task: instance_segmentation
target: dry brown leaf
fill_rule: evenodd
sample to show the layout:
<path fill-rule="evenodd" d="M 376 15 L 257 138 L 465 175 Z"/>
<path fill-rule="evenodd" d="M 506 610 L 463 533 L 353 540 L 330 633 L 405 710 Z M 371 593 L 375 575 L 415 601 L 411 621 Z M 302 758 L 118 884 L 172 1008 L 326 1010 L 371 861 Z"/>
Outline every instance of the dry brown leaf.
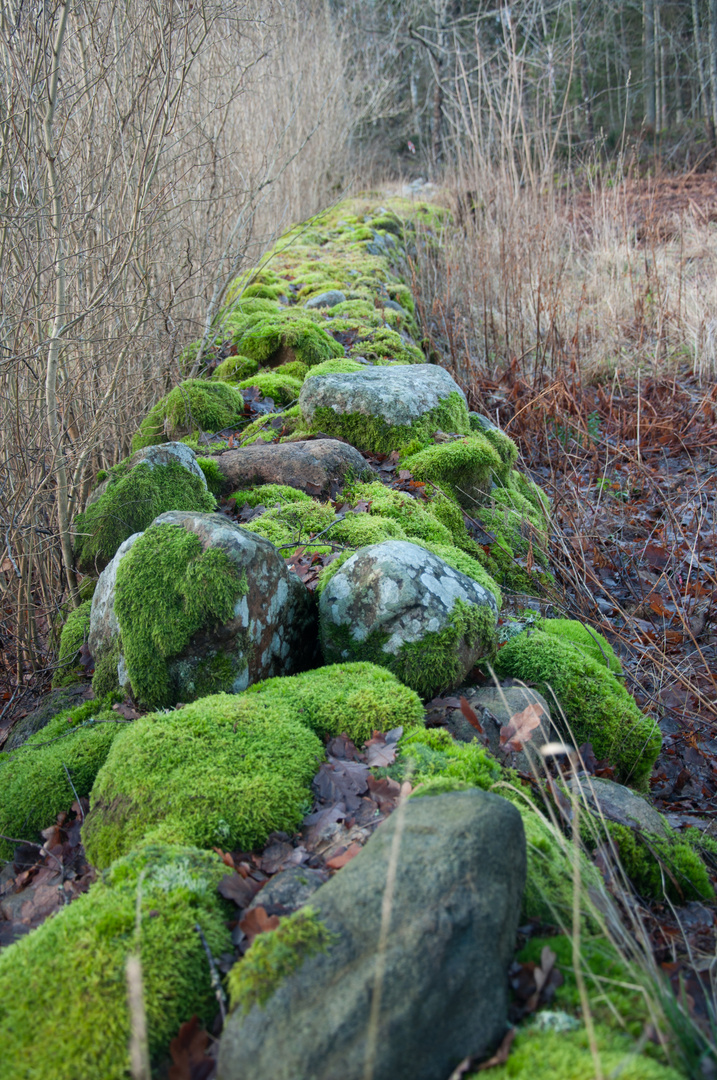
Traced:
<path fill-rule="evenodd" d="M 279 926 L 280 919 L 277 915 L 268 916 L 264 907 L 258 906 L 247 913 L 240 922 L 239 926 L 249 940 L 249 945 L 257 935 L 261 933 L 274 930 Z"/>
<path fill-rule="evenodd" d="M 523 743 L 530 740 L 532 731 L 540 726 L 540 722 L 544 709 L 540 703 L 531 703 L 524 709 L 513 715 L 508 724 L 500 728 L 500 746 L 507 751 L 520 752 L 523 748 Z"/>
<path fill-rule="evenodd" d="M 362 850 L 361 845 L 353 841 L 346 850 L 330 859 L 325 864 L 327 868 L 337 870 L 342 868 Z"/>
<path fill-rule="evenodd" d="M 460 710 L 465 718 L 480 734 L 484 734 L 484 730 L 475 711 L 475 710 L 463 695 L 460 699 Z"/>

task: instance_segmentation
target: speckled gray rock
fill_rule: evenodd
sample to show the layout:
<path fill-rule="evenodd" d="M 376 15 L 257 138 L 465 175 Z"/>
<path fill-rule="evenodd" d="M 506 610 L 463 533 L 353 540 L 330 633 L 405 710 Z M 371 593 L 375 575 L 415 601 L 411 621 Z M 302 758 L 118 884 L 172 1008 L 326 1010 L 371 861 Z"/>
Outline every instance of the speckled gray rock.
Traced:
<path fill-rule="evenodd" d="M 475 790 L 410 800 L 406 806 L 400 845 L 393 849 L 400 816 L 395 813 L 378 828 L 363 850 L 311 898 L 311 905 L 337 938 L 327 952 L 307 959 L 297 972 L 284 980 L 263 1008 L 255 1006 L 246 1014 L 237 1009 L 226 1021 L 220 1047 L 217 1080 L 243 1080 L 249 1061 L 252 1080 L 362 1080 L 366 1075 L 371 1004 L 375 992 L 383 900 L 390 860 L 398 859 L 383 968 L 372 1080 L 445 1080 L 465 1056 L 488 1056 L 507 1028 L 507 974 L 512 958 L 525 878 L 526 856 L 522 819 L 516 808 L 499 796 Z"/>
<path fill-rule="evenodd" d="M 446 369 L 429 364 L 372 367 L 359 372 L 318 375 L 306 380 L 302 388 L 299 401 L 302 414 L 307 422 L 311 423 L 317 408 L 328 407 L 338 414 L 359 414 L 383 419 L 388 426 L 409 426 L 436 408 L 451 394 L 457 394 L 465 401 L 465 395 Z"/>
<path fill-rule="evenodd" d="M 328 290 L 317 295 L 309 299 L 304 306 L 310 309 L 331 308 L 346 301 L 346 296 L 341 290 Z"/>
<path fill-rule="evenodd" d="M 607 820 L 660 836 L 667 836 L 666 820 L 648 801 L 626 787 L 610 780 L 581 773 L 572 782 L 573 789 L 579 791 L 593 812 L 601 814 Z"/>
<path fill-rule="evenodd" d="M 88 647 L 95 660 L 99 659 L 105 651 L 110 650 L 120 634 L 120 628 L 114 610 L 114 598 L 118 565 L 142 533 L 135 533 L 122 543 L 111 561 L 100 575 L 92 599 L 88 640 Z"/>
<path fill-rule="evenodd" d="M 497 617 L 497 603 L 493 594 L 475 581 L 451 567 L 439 557 L 410 542 L 393 540 L 360 549 L 340 567 L 324 588 L 320 601 L 320 620 L 322 643 L 327 661 L 370 660 L 388 667 L 405 683 L 426 696 L 459 684 L 476 661 L 488 650 Z M 460 611 L 479 609 L 483 626 L 477 634 L 455 632 Z"/>
<path fill-rule="evenodd" d="M 128 459 L 128 466 L 132 468 L 143 463 L 148 465 L 151 470 L 175 461 L 201 480 L 206 489 L 206 479 L 202 470 L 198 464 L 194 451 L 188 446 L 180 442 L 170 442 L 155 446 L 149 446 L 139 450 Z M 107 488 L 109 481 L 105 480 L 94 489 L 87 500 L 87 506 L 91 505 L 99 499 Z"/>
<path fill-rule="evenodd" d="M 167 660 L 167 671 L 174 701 L 190 701 L 200 695 L 207 670 L 217 672 L 217 660 L 221 661 L 221 673 L 212 675 L 211 692 L 240 692 L 252 683 L 271 677 L 298 672 L 312 662 L 316 649 L 316 618 L 309 594 L 296 576 L 290 572 L 272 544 L 220 515 L 171 510 L 155 519 L 151 525 L 171 524 L 181 526 L 199 537 L 203 550 L 213 547 L 223 551 L 246 580 L 247 592 L 237 600 L 232 618 L 227 624 L 207 626 L 194 635 L 182 653 Z M 123 544 L 101 577 L 93 598 L 89 633 L 90 649 L 96 661 L 120 637 L 120 628 L 114 608 L 117 567 L 140 534 L 136 534 Z M 120 656 L 118 671 L 121 685 L 124 672 L 131 684 L 132 674 Z"/>
<path fill-rule="evenodd" d="M 259 484 L 280 484 L 296 488 L 313 495 L 329 496 L 333 484 L 342 484 L 348 473 L 360 476 L 367 468 L 366 462 L 358 450 L 338 440 L 326 438 L 274 444 L 260 443 L 224 452 L 215 458 L 216 463 L 225 478 L 225 489 L 227 493 Z"/>

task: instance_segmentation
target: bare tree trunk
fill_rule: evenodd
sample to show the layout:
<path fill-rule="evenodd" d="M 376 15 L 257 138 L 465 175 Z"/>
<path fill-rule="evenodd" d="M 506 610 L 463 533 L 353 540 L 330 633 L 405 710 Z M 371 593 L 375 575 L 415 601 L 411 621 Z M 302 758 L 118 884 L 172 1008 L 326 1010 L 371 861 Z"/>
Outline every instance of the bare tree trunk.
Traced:
<path fill-rule="evenodd" d="M 712 107 L 712 120 L 713 130 L 717 131 L 717 0 L 710 0 L 709 7 L 709 47 L 711 103 Z"/>
<path fill-rule="evenodd" d="M 581 86 L 581 92 L 585 114 L 589 139 L 593 142 L 595 135 L 593 110 L 588 75 L 588 60 L 586 36 L 585 16 L 583 0 L 577 0 L 578 43 Z"/>
<path fill-rule="evenodd" d="M 55 285 L 54 315 L 47 357 L 45 391 L 48 425 L 57 479 L 57 503 L 58 523 L 64 567 L 73 607 L 79 603 L 70 529 L 68 479 L 64 455 L 63 439 L 59 421 L 57 395 L 57 376 L 62 336 L 65 330 L 66 294 L 65 244 L 63 234 L 61 190 L 57 170 L 57 150 L 53 128 L 57 97 L 61 54 L 72 0 L 66 0 L 60 7 L 58 24 L 52 51 L 52 66 L 49 77 L 47 106 L 44 121 L 44 146 L 47 163 L 47 183 L 55 245 L 54 263 Z"/>
<path fill-rule="evenodd" d="M 656 95 L 655 72 L 655 0 L 643 0 L 644 53 L 644 100 L 645 122 L 648 128 L 653 132 L 656 127 Z"/>
<path fill-rule="evenodd" d="M 711 107 L 709 107 L 709 97 L 707 89 L 707 81 L 704 68 L 704 53 L 700 31 L 700 12 L 698 6 L 698 0 L 692 0 L 692 36 L 694 43 L 694 56 L 696 60 L 696 69 L 698 69 L 698 83 L 700 94 L 698 116 L 703 117 L 709 128 L 709 134 L 713 147 L 715 144 L 715 125 Z"/>

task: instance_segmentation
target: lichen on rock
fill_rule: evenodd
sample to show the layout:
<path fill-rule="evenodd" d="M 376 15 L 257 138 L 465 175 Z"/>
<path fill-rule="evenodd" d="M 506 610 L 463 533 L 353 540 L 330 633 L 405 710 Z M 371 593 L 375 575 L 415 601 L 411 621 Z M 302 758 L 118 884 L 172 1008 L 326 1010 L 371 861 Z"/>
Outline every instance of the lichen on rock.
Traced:
<path fill-rule="evenodd" d="M 493 593 L 425 549 L 403 541 L 388 541 L 357 551 L 331 578 L 320 596 L 320 624 L 323 653 L 328 661 L 367 660 L 387 666 L 406 684 L 425 697 L 458 684 L 476 661 L 492 651 L 498 604 Z"/>

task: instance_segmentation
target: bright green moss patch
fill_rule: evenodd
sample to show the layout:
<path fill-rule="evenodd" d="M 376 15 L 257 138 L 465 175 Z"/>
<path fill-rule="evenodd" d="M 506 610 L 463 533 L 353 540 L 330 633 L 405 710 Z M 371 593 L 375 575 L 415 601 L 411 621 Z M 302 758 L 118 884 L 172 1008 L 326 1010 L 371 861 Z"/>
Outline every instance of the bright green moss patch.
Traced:
<path fill-rule="evenodd" d="M 52 684 L 53 688 L 69 685 L 85 677 L 85 671 L 79 664 L 81 647 L 87 640 L 89 630 L 90 616 L 92 602 L 90 598 L 84 601 L 78 608 L 71 611 L 66 620 L 61 633 L 58 661 L 58 665 L 53 677 Z"/>
<path fill-rule="evenodd" d="M 442 630 L 427 633 L 417 642 L 405 643 L 394 653 L 384 648 L 390 636 L 384 631 L 374 631 L 364 640 L 357 640 L 346 625 L 337 626 L 327 620 L 321 619 L 321 638 L 324 655 L 327 663 L 347 661 L 368 661 L 388 668 L 399 680 L 425 698 L 430 698 L 442 691 L 455 685 L 465 671 L 461 655 L 465 650 L 478 649 L 482 655 L 490 654 L 495 640 L 495 616 L 492 609 L 456 600 L 446 624 Z"/>
<path fill-rule="evenodd" d="M 276 930 L 258 935 L 244 957 L 233 966 L 228 977 L 231 1010 L 238 1008 L 245 1013 L 249 1012 L 253 1005 L 264 1006 L 284 979 L 298 970 L 309 957 L 328 950 L 335 938 L 313 910 L 306 907 L 283 919 Z"/>
<path fill-rule="evenodd" d="M 426 362 L 425 356 L 420 348 L 407 342 L 401 334 L 384 326 L 371 331 L 348 350 L 350 356 L 362 356 L 371 362 L 380 364 L 392 361 L 404 364 L 422 364 Z"/>
<path fill-rule="evenodd" d="M 335 357 L 344 356 L 344 348 L 306 313 L 299 317 L 288 311 L 261 319 L 246 329 L 234 340 L 238 351 L 261 364 L 278 361 L 298 360 L 309 367 Z"/>
<path fill-rule="evenodd" d="M 507 1063 L 491 1070 L 492 1080 L 595 1080 L 595 1065 L 585 1029 L 558 1032 L 542 1031 L 533 1026 L 521 1029 L 513 1045 Z M 605 1077 L 618 1077 L 622 1080 L 684 1080 L 684 1075 L 643 1054 L 636 1053 L 634 1041 L 604 1025 L 597 1025 L 596 1032 L 602 1070 Z"/>
<path fill-rule="evenodd" d="M 147 846 L 117 863 L 89 890 L 36 929 L 0 953 L 0 1039 L 3 1075 L 32 1080 L 125 1080 L 130 1075 L 129 1046 L 130 1027 L 125 972 L 126 957 L 139 945 L 150 1054 L 157 1066 L 182 1023 L 195 1014 L 209 1028 L 217 1009 L 204 948 L 194 925 L 200 925 L 214 957 L 231 950 L 231 938 L 225 924 L 226 912 L 216 887 L 227 869 L 216 854 L 173 846 Z M 141 897 L 139 938 L 135 934 L 138 893 Z"/>
<path fill-rule="evenodd" d="M 321 736 L 333 736 L 345 733 L 360 747 L 376 730 L 385 731 L 401 726 L 407 731 L 423 724 L 423 708 L 417 694 L 399 682 L 385 667 L 364 662 L 336 664 L 294 676 L 269 679 L 250 687 L 244 696 L 260 695 L 286 714 L 295 717 Z"/>
<path fill-rule="evenodd" d="M 439 781 L 457 782 L 459 791 L 462 787 L 476 787 L 489 791 L 501 777 L 502 771 L 499 764 L 477 740 L 470 743 L 456 742 L 445 729 L 426 729 L 422 728 L 403 736 L 399 744 L 399 755 L 404 767 L 410 769 L 411 781 L 418 795 L 429 792 L 433 794 L 441 793 Z M 444 790 L 457 790 L 445 783 Z M 422 792 L 424 784 L 427 790 Z"/>
<path fill-rule="evenodd" d="M 215 509 L 216 501 L 201 479 L 176 461 L 170 461 L 165 465 L 151 466 L 147 463 L 141 463 L 128 470 L 112 470 L 104 493 L 74 520 L 73 528 L 76 538 L 75 550 L 78 567 L 86 569 L 102 569 L 113 557 L 120 545 L 130 536 L 147 528 L 155 517 L 168 510 L 179 510 L 209 512 Z"/>
<path fill-rule="evenodd" d="M 622 674 L 622 666 L 613 649 L 602 634 L 576 620 L 560 619 L 541 619 L 536 622 L 536 627 L 542 631 L 563 641 L 568 642 L 595 661 L 617 674 Z"/>
<path fill-rule="evenodd" d="M 155 405 L 142 423 L 132 442 L 132 451 L 151 445 L 177 440 L 196 431 L 213 433 L 240 423 L 243 418 L 244 403 L 239 390 L 226 382 L 195 379 L 188 379 L 181 383 Z"/>
<path fill-rule="evenodd" d="M 559 723 L 562 710 L 577 745 L 590 741 L 598 758 L 607 758 L 615 765 L 618 779 L 638 787 L 645 785 L 661 747 L 661 736 L 657 724 L 639 710 L 633 698 L 609 670 L 590 656 L 580 647 L 540 630 L 531 630 L 516 636 L 499 650 L 494 667 L 501 678 L 512 677 L 536 686 L 551 701 L 557 701 L 555 720 Z"/>
<path fill-rule="evenodd" d="M 397 521 L 401 526 L 406 536 L 451 546 L 452 538 L 450 530 L 436 518 L 432 511 L 431 503 L 413 497 L 403 492 L 391 489 L 379 481 L 368 483 L 347 484 L 342 497 L 347 499 L 354 508 L 359 503 L 368 503 L 368 513 Z"/>
<path fill-rule="evenodd" d="M 363 413 L 340 413 L 327 406 L 322 406 L 314 410 L 311 420 L 311 430 L 343 438 L 358 449 L 378 453 L 389 453 L 395 449 L 401 449 L 414 443 L 419 445 L 427 442 L 437 430 L 465 431 L 469 429 L 468 414 L 463 397 L 457 392 L 453 392 L 443 399 L 438 407 L 426 413 L 411 425 L 390 425 L 381 416 L 370 416 Z M 489 449 L 498 467 L 501 461 L 490 446 Z"/>
<path fill-rule="evenodd" d="M 490 492 L 492 480 L 506 475 L 506 468 L 497 452 L 484 435 L 474 434 L 465 438 L 433 445 L 406 456 L 401 464 L 410 471 L 416 480 L 433 482 L 446 492 L 455 496 L 458 502 L 469 510 L 475 509 L 477 496 Z"/>
<path fill-rule="evenodd" d="M 197 462 L 203 473 L 209 490 L 213 496 L 218 498 L 222 491 L 225 481 L 224 477 L 216 462 L 213 458 L 204 458 L 198 457 Z"/>
<path fill-rule="evenodd" d="M 288 405 L 298 400 L 302 382 L 278 369 L 270 372 L 261 372 L 246 379 L 238 384 L 240 389 L 257 388 L 264 398 L 272 398 L 274 402 L 283 405 Z"/>
<path fill-rule="evenodd" d="M 642 896 L 653 899 L 662 899 L 666 897 L 677 904 L 695 900 L 714 900 L 714 892 L 708 870 L 697 851 L 687 840 L 674 833 L 666 837 L 638 834 L 628 827 L 607 821 L 606 826 L 619 854 L 620 861 L 628 877 Z"/>
<path fill-rule="evenodd" d="M 212 378 L 222 381 L 232 382 L 237 383 L 257 373 L 259 364 L 256 361 L 247 357 L 236 355 L 227 358 L 217 365 L 213 373 Z"/>
<path fill-rule="evenodd" d="M 329 374 L 348 373 L 364 370 L 365 366 L 356 361 L 348 359 L 333 359 L 320 364 L 309 370 L 308 375 L 313 377 L 314 376 Z"/>
<path fill-rule="evenodd" d="M 83 841 L 89 858 L 96 866 L 105 867 L 142 840 L 193 844 L 207 849 L 219 845 L 228 850 L 248 850 L 262 845 L 271 831 L 294 831 L 311 804 L 310 785 L 324 751 L 315 733 L 268 697 L 220 694 L 206 697 L 175 712 L 145 716 L 122 732 L 96 779 L 91 796 L 91 809 L 83 828 Z"/>
<path fill-rule="evenodd" d="M 310 369 L 308 365 L 300 361 L 296 360 L 285 363 L 273 369 L 278 374 L 286 375 L 296 379 L 302 384 Z"/>
<path fill-rule="evenodd" d="M 112 701 L 119 699 L 118 695 L 101 701 L 90 701 L 64 711 L 56 716 L 43 728 L 14 751 L 0 754 L 0 833 L 15 839 L 37 842 L 40 831 L 53 824 L 58 813 L 68 811 L 75 799 L 72 784 L 79 797 L 87 797 L 115 738 L 128 725 L 111 708 Z M 0 858 L 11 858 L 13 846 L 5 841 L 0 841 Z"/>
<path fill-rule="evenodd" d="M 134 692 L 140 700 L 156 707 L 173 704 L 173 691 L 168 677 L 167 660 L 181 653 L 193 635 L 204 626 L 228 622 L 232 616 L 235 602 L 248 588 L 226 553 L 216 548 L 203 551 L 199 537 L 178 525 L 162 524 L 147 529 L 120 562 L 117 574 L 115 609 L 122 634 L 122 645 L 128 673 Z"/>
<path fill-rule="evenodd" d="M 231 497 L 240 505 L 248 504 L 252 508 L 262 505 L 269 507 L 299 502 L 306 503 L 312 502 L 311 497 L 301 490 L 284 485 L 276 484 L 265 484 L 234 492 Z"/>

